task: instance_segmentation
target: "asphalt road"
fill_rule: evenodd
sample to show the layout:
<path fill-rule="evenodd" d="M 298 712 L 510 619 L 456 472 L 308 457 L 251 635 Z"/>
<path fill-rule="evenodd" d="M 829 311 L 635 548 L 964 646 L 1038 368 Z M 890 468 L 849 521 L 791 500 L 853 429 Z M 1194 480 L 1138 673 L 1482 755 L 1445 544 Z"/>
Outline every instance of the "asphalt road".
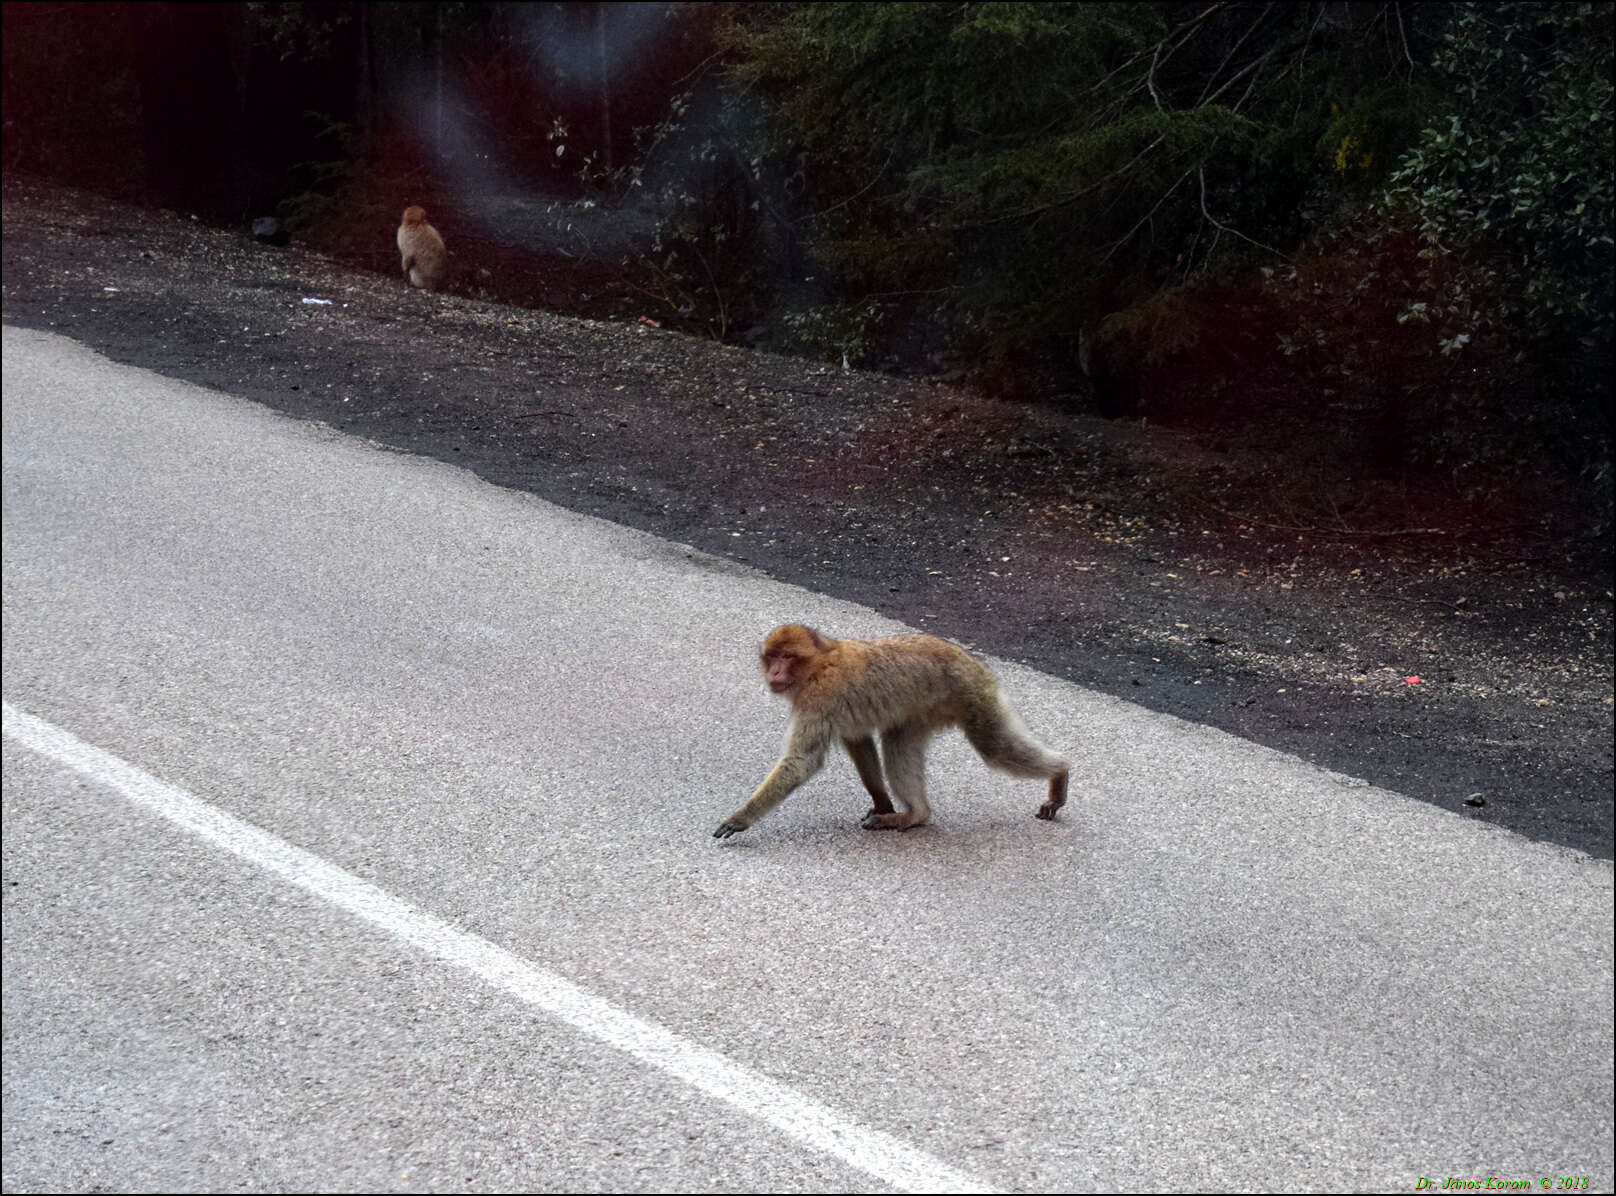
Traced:
<path fill-rule="evenodd" d="M 6 1190 L 775 1190 L 872 1188 L 1414 1190 L 1420 1178 L 1612 1184 L 1612 863 L 1485 826 L 1243 741 L 1009 665 L 1000 676 L 1031 729 L 1075 761 L 1071 802 L 1054 825 L 1034 820 L 1041 786 L 987 772 L 956 736 L 932 748 L 933 825 L 901 835 L 858 830 L 866 799 L 843 759 L 743 836 L 718 844 L 709 833 L 771 766 L 785 717 L 756 674 L 755 643 L 770 625 L 799 618 L 843 635 L 894 629 L 870 611 L 189 385 L 107 362 L 61 337 L 4 329 L 4 1186 Z"/>

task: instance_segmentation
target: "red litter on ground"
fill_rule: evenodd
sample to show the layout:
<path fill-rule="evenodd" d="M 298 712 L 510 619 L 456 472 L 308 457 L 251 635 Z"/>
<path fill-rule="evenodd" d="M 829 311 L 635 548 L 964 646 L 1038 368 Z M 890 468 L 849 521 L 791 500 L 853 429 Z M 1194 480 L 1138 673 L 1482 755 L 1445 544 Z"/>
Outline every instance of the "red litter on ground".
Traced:
<path fill-rule="evenodd" d="M 1406 683 L 1410 685 L 1417 685 L 1422 683 L 1422 678 L 1416 675 L 1405 677 Z"/>

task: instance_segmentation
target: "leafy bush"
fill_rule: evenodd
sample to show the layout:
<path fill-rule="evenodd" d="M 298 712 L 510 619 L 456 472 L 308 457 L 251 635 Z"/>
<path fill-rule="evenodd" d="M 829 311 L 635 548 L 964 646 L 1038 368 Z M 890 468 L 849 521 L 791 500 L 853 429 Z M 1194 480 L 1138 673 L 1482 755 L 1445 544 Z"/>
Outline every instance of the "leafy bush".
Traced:
<path fill-rule="evenodd" d="M 1612 482 L 1611 401 L 1613 200 L 1612 9 L 1604 4 L 1504 4 L 1458 7 L 1432 63 L 1451 87 L 1448 106 L 1394 170 L 1385 202 L 1386 219 L 1412 225 L 1419 240 L 1420 283 L 1399 318 L 1429 326 L 1436 352 L 1473 359 L 1475 372 L 1494 372 L 1492 357 L 1476 352 L 1484 344 L 1507 345 L 1509 360 L 1528 366 L 1543 385 L 1508 397 L 1507 418 L 1581 477 L 1593 526 L 1610 528 Z"/>
<path fill-rule="evenodd" d="M 1433 64 L 1452 86 L 1450 104 L 1392 175 L 1389 203 L 1413 216 L 1433 253 L 1453 244 L 1486 243 L 1510 252 L 1526 280 L 1527 315 L 1545 327 L 1569 319 L 1609 330 L 1612 310 L 1612 155 L 1616 150 L 1612 102 L 1612 10 L 1606 5 L 1506 4 L 1458 8 Z"/>
<path fill-rule="evenodd" d="M 821 272 L 831 276 L 846 301 L 930 294 L 937 326 L 975 328 L 972 356 L 1004 360 L 1028 345 L 1075 344 L 1081 329 L 1165 286 L 1254 258 L 1273 262 L 1308 230 L 1303 198 L 1333 179 L 1338 190 L 1364 189 L 1381 178 L 1424 118 L 1421 100 L 1406 87 L 1433 17 L 1352 6 L 1217 6 L 1195 8 L 1168 4 L 808 4 L 739 9 L 731 41 L 739 49 L 733 77 L 766 99 L 774 155 L 802 163 L 793 215 Z M 1328 131 L 1352 149 L 1351 188 L 1342 187 L 1320 146 Z"/>

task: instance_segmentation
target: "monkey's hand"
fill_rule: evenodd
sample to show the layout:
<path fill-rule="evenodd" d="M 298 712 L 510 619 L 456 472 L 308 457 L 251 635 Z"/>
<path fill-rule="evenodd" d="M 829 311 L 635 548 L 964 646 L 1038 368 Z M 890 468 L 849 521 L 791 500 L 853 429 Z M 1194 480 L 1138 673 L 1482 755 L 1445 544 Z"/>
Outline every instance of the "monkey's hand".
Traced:
<path fill-rule="evenodd" d="M 718 827 L 713 833 L 713 838 L 724 839 L 748 829 L 749 824 L 740 821 L 733 816 Z"/>

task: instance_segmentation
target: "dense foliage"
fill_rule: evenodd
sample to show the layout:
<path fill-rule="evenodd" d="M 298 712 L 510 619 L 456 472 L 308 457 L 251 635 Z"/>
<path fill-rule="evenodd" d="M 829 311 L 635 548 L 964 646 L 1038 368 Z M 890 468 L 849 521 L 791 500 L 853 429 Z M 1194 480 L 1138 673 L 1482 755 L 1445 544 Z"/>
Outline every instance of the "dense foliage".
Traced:
<path fill-rule="evenodd" d="M 1252 258 L 1273 262 L 1307 230 L 1316 192 L 1364 187 L 1385 172 L 1388 145 L 1409 139 L 1417 126 L 1408 87 L 1387 89 L 1387 75 L 1409 73 L 1407 36 L 1390 8 L 1361 13 L 1338 6 L 1004 4 L 821 4 L 797 6 L 739 39 L 746 52 L 735 73 L 770 97 L 779 153 L 800 155 L 813 243 L 853 293 L 942 292 L 975 332 L 978 352 L 1046 339 L 1075 340 L 1078 329 L 1165 286 Z M 1345 144 L 1352 147 L 1350 163 L 1336 159 Z"/>
<path fill-rule="evenodd" d="M 1349 468 L 1437 473 L 1472 491 L 1485 479 L 1543 469 L 1582 476 L 1604 527 L 1609 523 L 1612 138 L 1610 6 L 1561 4 L 1425 6 L 1004 4 L 802 4 L 741 29 L 735 77 L 769 98 L 775 154 L 800 160 L 801 218 L 817 260 L 836 273 L 843 301 L 901 304 L 965 345 L 976 362 L 1010 361 L 1023 384 L 1089 365 L 1102 409 L 1185 422 L 1313 434 Z"/>
<path fill-rule="evenodd" d="M 1595 4 L 887 3 L 485 6 L 445 1 L 431 4 L 5 5 L 5 165 L 144 190 L 159 201 L 235 221 L 275 207 L 333 245 L 361 211 L 378 222 L 378 260 L 402 190 L 452 212 L 483 204 L 487 237 L 456 246 L 494 279 L 536 277 L 533 261 L 593 262 L 587 290 L 616 292 L 680 327 L 854 362 L 963 372 L 1004 391 L 1063 396 L 1104 412 L 1285 436 L 1319 432 L 1322 458 L 1447 477 L 1465 487 L 1535 471 L 1573 479 L 1609 524 L 1612 283 L 1612 6 Z M 563 243 L 538 237 L 529 215 L 495 226 L 486 209 L 577 204 Z"/>
<path fill-rule="evenodd" d="M 1516 260 L 1524 279 L 1529 317 L 1542 326 L 1570 319 L 1592 330 L 1602 323 L 1608 331 L 1612 306 L 1612 9 L 1606 5 L 1511 4 L 1458 9 L 1432 62 L 1450 89 L 1449 103 L 1401 161 L 1391 179 L 1391 203 L 1412 213 L 1432 246 L 1487 244 L 1506 251 Z"/>
<path fill-rule="evenodd" d="M 1611 484 L 1612 212 L 1612 9 L 1606 4 L 1507 4 L 1457 9 L 1433 58 L 1433 69 L 1449 86 L 1449 102 L 1394 172 L 1385 207 L 1389 219 L 1406 218 L 1419 232 L 1425 284 L 1404 315 L 1441 329 L 1440 352 L 1451 356 L 1490 340 L 1500 361 L 1529 362 L 1538 388 L 1494 395 L 1490 406 L 1497 419 L 1524 427 L 1529 441 L 1576 468 L 1608 518 Z M 1509 373 L 1483 360 L 1493 378 Z M 1461 412 L 1460 427 L 1467 427 L 1472 412 Z"/>

